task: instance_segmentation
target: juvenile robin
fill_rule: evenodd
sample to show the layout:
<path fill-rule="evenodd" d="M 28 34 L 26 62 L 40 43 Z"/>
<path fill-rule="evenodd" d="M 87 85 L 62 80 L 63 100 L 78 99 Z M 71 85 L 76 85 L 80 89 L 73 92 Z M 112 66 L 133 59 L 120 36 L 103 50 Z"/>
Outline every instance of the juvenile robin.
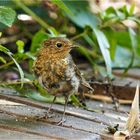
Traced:
<path fill-rule="evenodd" d="M 71 56 L 70 53 L 71 50 L 77 46 L 73 45 L 71 41 L 65 38 L 59 37 L 54 37 L 49 39 L 48 39 L 43 42 L 43 47 L 39 50 L 36 61 L 34 62 L 33 69 L 35 73 L 38 78 L 39 83 L 41 84 L 43 88 L 45 88 L 48 93 L 54 96 L 54 98 L 53 102 L 54 102 L 57 96 L 64 96 L 65 98 L 64 112 L 62 117 L 62 121 L 60 122 L 64 122 L 63 121 L 68 100 L 71 94 L 78 93 L 79 91 L 81 95 L 85 92 L 89 92 L 87 91 L 93 92 L 93 88 L 89 85 L 81 75 L 80 71 L 79 70 L 73 61 Z M 48 112 L 49 112 L 51 107 L 50 107 Z"/>

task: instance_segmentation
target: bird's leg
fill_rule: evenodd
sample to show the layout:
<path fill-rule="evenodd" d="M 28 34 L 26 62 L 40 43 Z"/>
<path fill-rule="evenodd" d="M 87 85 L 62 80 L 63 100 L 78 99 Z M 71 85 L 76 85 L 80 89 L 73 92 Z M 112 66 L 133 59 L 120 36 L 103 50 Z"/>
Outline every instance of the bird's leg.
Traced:
<path fill-rule="evenodd" d="M 52 107 L 52 106 L 56 99 L 56 96 L 54 96 L 53 100 L 50 106 L 47 111 L 47 113 L 46 111 L 44 115 L 39 117 L 38 119 L 45 119 L 50 118 L 54 115 L 50 114 Z"/>
<path fill-rule="evenodd" d="M 54 98 L 50 106 L 47 111 L 47 115 L 49 118 L 51 110 L 54 103 L 56 99 L 56 96 L 54 96 Z"/>
<path fill-rule="evenodd" d="M 66 109 L 69 97 L 70 96 L 65 96 L 65 101 L 64 110 L 61 120 L 56 124 L 59 125 L 64 125 L 62 124 L 66 121 L 65 116 Z"/>
<path fill-rule="evenodd" d="M 82 87 L 81 86 L 78 90 L 79 94 L 78 98 L 80 103 L 81 104 L 86 107 L 86 102 L 85 104 L 86 99 L 85 101 L 84 91 Z"/>
<path fill-rule="evenodd" d="M 86 99 L 85 98 L 83 90 L 79 95 L 80 99 L 81 100 L 79 100 L 82 105 L 86 107 L 86 102 L 85 104 Z"/>

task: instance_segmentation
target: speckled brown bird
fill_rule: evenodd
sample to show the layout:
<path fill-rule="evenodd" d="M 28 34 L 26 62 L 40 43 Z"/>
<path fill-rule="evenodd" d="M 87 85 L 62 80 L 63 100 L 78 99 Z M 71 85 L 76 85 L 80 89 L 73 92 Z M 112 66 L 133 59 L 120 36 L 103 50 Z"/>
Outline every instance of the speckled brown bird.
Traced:
<path fill-rule="evenodd" d="M 71 49 L 75 48 L 75 47 L 72 43 L 72 42 L 65 38 L 58 37 L 54 37 L 49 39 L 48 39 L 43 42 L 43 47 L 39 50 L 36 61 L 34 62 L 33 69 L 35 73 L 38 78 L 39 83 L 46 89 L 46 91 L 52 95 L 54 95 L 54 100 L 55 100 L 57 96 L 64 96 L 65 98 L 65 102 L 64 111 L 63 115 L 62 120 L 64 119 L 65 111 L 68 99 L 71 94 L 78 93 L 78 91 L 82 93 L 81 94 L 84 92 L 91 91 L 92 93 L 93 89 L 85 80 L 81 75 L 80 71 L 79 70 L 73 61 L 71 56 L 70 53 Z"/>

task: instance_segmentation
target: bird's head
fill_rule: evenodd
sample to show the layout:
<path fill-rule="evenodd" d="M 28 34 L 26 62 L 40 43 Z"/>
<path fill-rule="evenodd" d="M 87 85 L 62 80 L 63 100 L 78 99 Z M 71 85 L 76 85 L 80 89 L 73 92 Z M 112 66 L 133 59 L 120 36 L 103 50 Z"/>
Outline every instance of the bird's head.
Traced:
<path fill-rule="evenodd" d="M 46 55 L 58 58 L 61 57 L 66 57 L 69 53 L 71 50 L 72 49 L 76 47 L 71 41 L 65 38 L 61 37 L 52 37 L 54 38 L 50 38 L 44 41 L 43 42 L 43 48 L 41 50 L 42 53 L 46 53 Z"/>

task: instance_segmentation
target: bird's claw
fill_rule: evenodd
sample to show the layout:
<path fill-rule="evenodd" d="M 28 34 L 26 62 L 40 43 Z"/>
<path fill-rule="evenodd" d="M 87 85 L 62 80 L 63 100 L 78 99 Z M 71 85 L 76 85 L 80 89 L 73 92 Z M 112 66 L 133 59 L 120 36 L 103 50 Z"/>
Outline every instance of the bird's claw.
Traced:
<path fill-rule="evenodd" d="M 38 120 L 51 118 L 54 117 L 54 114 L 48 113 L 46 113 L 42 116 L 38 116 L 37 120 L 38 118 Z"/>
<path fill-rule="evenodd" d="M 59 125 L 63 126 L 63 123 L 67 121 L 66 120 L 65 118 L 60 118 L 62 119 L 58 122 L 57 123 L 58 126 L 61 126 Z"/>

